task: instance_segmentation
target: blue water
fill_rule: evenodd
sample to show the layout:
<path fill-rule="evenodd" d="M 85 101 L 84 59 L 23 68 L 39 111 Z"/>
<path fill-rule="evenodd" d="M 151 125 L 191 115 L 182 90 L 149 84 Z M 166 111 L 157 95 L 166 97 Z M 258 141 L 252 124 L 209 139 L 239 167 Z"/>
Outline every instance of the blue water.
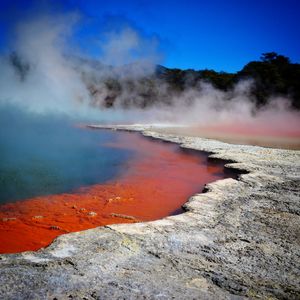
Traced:
<path fill-rule="evenodd" d="M 69 192 L 79 187 L 91 185 L 97 183 L 102 183 L 113 178 L 119 174 L 127 160 L 134 154 L 126 150 L 113 148 L 104 144 L 120 138 L 120 133 L 116 132 L 76 128 L 73 122 L 51 116 L 38 116 L 15 110 L 1 108 L 0 113 L 0 204 L 41 195 Z"/>

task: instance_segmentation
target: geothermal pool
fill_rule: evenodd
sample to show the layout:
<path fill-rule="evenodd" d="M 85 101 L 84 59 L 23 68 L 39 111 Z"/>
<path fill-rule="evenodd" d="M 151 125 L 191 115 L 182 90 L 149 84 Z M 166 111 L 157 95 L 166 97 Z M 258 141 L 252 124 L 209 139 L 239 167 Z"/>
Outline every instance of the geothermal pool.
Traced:
<path fill-rule="evenodd" d="M 0 253 L 12 253 L 29 250 L 36 250 L 49 245 L 54 238 L 63 234 L 115 223 L 128 223 L 153 220 L 182 212 L 181 206 L 194 194 L 202 191 L 204 184 L 232 175 L 224 173 L 224 162 L 209 162 L 206 154 L 182 149 L 177 145 L 147 138 L 138 133 L 121 132 L 90 129 L 67 125 L 49 127 L 48 124 L 35 129 L 34 133 L 26 131 L 26 126 L 21 126 L 14 133 L 18 140 L 1 137 L 1 153 L 3 153 L 1 169 L 0 234 Z"/>

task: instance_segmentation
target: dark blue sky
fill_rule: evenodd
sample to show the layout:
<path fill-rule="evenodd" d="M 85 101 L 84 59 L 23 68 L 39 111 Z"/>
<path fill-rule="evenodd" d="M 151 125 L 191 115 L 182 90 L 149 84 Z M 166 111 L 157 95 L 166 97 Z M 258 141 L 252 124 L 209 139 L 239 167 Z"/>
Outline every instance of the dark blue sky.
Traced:
<path fill-rule="evenodd" d="M 97 20 L 96 24 L 101 25 L 104 19 L 110 16 L 116 16 L 127 20 L 146 34 L 157 36 L 161 43 L 161 48 L 165 57 L 163 64 L 170 67 L 202 69 L 207 68 L 226 71 L 236 71 L 242 68 L 244 64 L 252 60 L 258 60 L 262 52 L 274 51 L 290 57 L 293 62 L 300 62 L 300 0 L 273 1 L 265 0 L 212 0 L 206 1 L 184 0 L 151 0 L 138 0 L 134 1 L 118 0 L 102 1 L 68 0 L 61 2 L 59 10 L 70 11 L 75 10 L 93 20 Z M 19 17 L 23 10 L 30 10 L 33 6 L 32 1 L 15 1 L 11 0 L 9 4 L 14 3 Z M 78 38 L 84 38 L 90 34 L 89 30 L 94 32 L 100 28 L 93 29 L 88 27 L 79 34 Z M 5 0 L 1 0 L 1 19 L 5 10 Z M 2 36 L 2 44 L 5 44 L 5 38 Z M 2 35 L 6 32 L 2 28 Z"/>

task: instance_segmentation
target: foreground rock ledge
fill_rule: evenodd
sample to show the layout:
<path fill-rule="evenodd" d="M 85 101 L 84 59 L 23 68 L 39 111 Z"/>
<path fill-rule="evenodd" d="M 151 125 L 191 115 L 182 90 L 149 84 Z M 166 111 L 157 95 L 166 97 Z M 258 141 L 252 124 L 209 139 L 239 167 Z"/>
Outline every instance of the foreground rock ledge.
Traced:
<path fill-rule="evenodd" d="M 145 135 L 177 143 L 184 147 L 202 150 L 214 153 L 211 157 L 235 161 L 226 166 L 250 172 L 240 176 L 240 180 L 226 179 L 208 185 L 206 193 L 193 196 L 185 206 L 187 213 L 152 222 L 107 226 L 81 232 L 68 234 L 59 237 L 48 248 L 35 252 L 25 252 L 20 254 L 0 256 L 0 299 L 188 299 L 239 299 L 244 297 L 270 299 L 300 299 L 300 293 L 300 183 L 300 151 L 281 150 L 250 146 L 233 145 L 206 139 L 159 134 L 148 128 L 140 126 L 130 127 L 114 126 L 118 129 L 142 130 Z"/>

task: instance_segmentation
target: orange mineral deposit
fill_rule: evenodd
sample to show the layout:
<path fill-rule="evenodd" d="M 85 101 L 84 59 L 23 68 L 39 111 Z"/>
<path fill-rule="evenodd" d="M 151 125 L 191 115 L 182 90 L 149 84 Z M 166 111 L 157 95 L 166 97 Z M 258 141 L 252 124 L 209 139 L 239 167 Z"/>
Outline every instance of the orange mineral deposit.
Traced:
<path fill-rule="evenodd" d="M 207 163 L 207 155 L 196 152 L 184 151 L 178 145 L 159 141 L 155 141 L 136 133 L 130 133 L 124 132 L 111 147 L 115 147 L 134 150 L 134 155 L 124 166 L 122 171 L 117 177 L 110 181 L 102 184 L 96 184 L 91 186 L 79 187 L 71 193 L 58 194 L 36 197 L 12 203 L 7 203 L 0 206 L 0 253 L 13 253 L 30 250 L 37 250 L 48 245 L 58 236 L 63 234 L 115 223 L 129 223 L 159 219 L 166 216 L 182 212 L 181 206 L 194 194 L 202 191 L 204 184 L 225 177 L 223 170 L 223 163 L 213 164 Z"/>

